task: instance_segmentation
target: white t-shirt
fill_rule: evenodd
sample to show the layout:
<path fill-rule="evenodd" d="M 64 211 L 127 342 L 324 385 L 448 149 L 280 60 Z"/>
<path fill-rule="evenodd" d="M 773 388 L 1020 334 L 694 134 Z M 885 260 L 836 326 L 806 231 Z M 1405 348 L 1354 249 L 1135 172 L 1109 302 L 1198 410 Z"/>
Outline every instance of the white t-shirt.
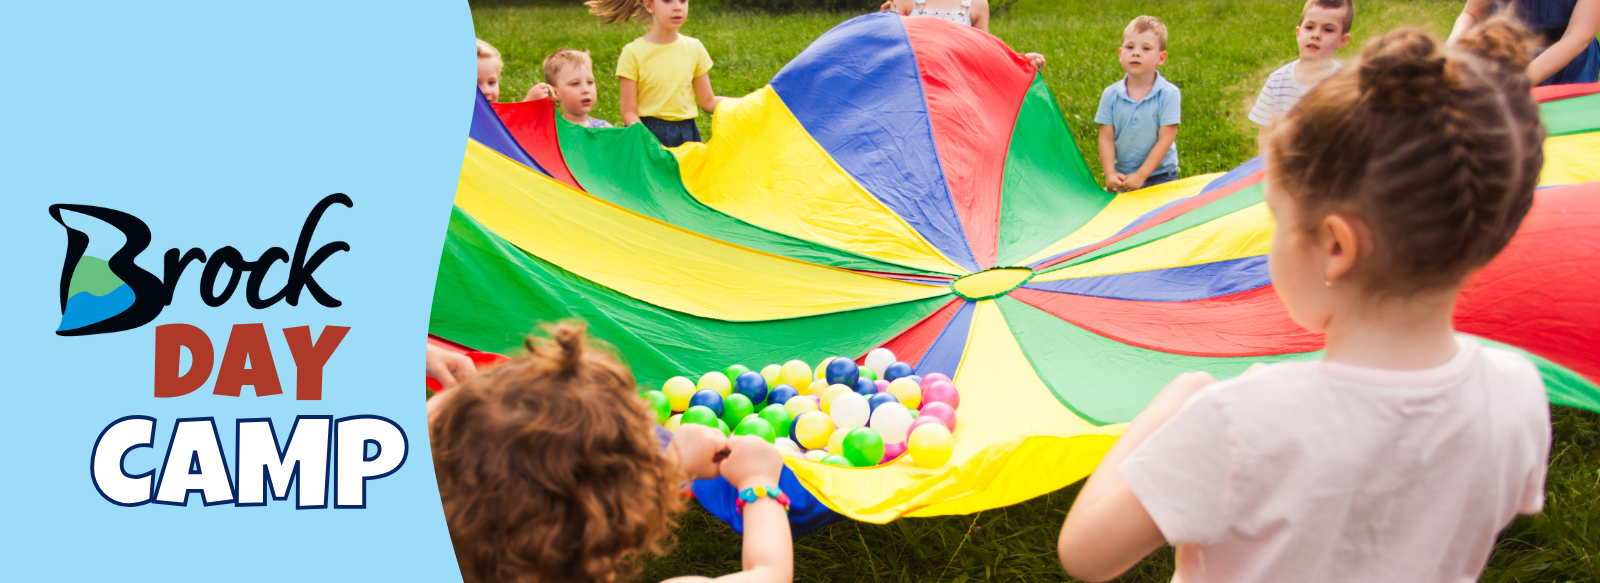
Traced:
<path fill-rule="evenodd" d="M 1541 511 L 1551 431 L 1547 398 L 1539 372 L 1525 357 L 1461 337 L 1458 355 L 1441 367 L 1420 371 L 1386 371 L 1325 362 L 1282 363 L 1205 388 L 1119 466 L 1123 478 L 1178 553 L 1176 582 L 1314 582 L 1474 582 L 1485 566 L 1497 535 L 1517 515 Z"/>
<path fill-rule="evenodd" d="M 1296 77 L 1296 60 L 1275 71 L 1271 74 L 1257 98 L 1254 106 L 1248 117 L 1251 121 L 1261 125 L 1269 125 L 1274 124 L 1291 110 L 1306 93 L 1312 88 L 1301 84 Z M 1343 68 L 1336 60 L 1332 72 L 1336 73 Z"/>

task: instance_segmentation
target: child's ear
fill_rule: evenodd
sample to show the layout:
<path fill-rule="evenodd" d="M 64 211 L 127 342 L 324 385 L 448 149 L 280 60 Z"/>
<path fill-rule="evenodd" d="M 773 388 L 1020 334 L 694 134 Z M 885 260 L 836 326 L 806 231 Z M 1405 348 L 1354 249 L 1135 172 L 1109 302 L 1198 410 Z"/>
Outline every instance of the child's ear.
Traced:
<path fill-rule="evenodd" d="M 1329 214 L 1324 218 L 1322 247 L 1325 253 L 1325 279 L 1330 282 L 1336 281 L 1351 272 L 1365 245 L 1361 235 L 1363 231 L 1357 223 L 1343 215 L 1337 214 Z"/>

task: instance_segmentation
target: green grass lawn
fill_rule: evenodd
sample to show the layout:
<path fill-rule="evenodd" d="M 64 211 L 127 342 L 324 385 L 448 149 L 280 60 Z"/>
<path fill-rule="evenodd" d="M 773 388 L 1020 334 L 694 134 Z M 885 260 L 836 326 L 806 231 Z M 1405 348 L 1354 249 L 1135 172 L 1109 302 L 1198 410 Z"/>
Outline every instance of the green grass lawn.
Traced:
<path fill-rule="evenodd" d="M 1145 1 L 1023 0 L 993 23 L 992 31 L 1020 51 L 1042 52 L 1050 61 L 1043 71 L 1087 160 L 1095 160 L 1092 117 L 1102 89 L 1121 77 L 1114 53 L 1122 28 L 1137 14 L 1154 14 L 1169 25 L 1169 60 L 1162 72 L 1184 91 L 1184 119 L 1178 139 L 1184 175 L 1225 171 L 1255 156 L 1255 128 L 1246 118 L 1249 104 L 1269 73 L 1297 56 L 1291 29 L 1297 22 L 1301 2 L 1278 0 Z M 1057 532 L 1077 485 L 1025 503 L 968 516 L 900 520 L 884 526 L 843 521 L 795 542 L 797 581 L 1066 581 L 1054 554 Z M 1600 582 L 1600 415 L 1558 408 L 1545 513 L 1517 520 L 1502 538 L 1483 580 L 1489 582 Z M 473 5 L 476 33 L 502 51 L 505 59 L 502 100 L 518 100 L 539 80 L 542 57 L 561 46 L 589 50 L 594 58 L 602 92 L 593 115 L 617 123 L 616 82 L 609 74 L 623 45 L 643 33 L 644 24 L 601 26 L 578 2 L 549 0 L 528 5 Z M 710 76 L 719 95 L 741 96 L 763 87 L 777 71 L 819 35 L 855 14 L 805 13 L 777 16 L 719 10 L 697 0 L 684 33 L 702 40 L 717 63 Z M 676 553 L 650 561 L 641 580 L 652 581 L 683 574 L 722 574 L 739 569 L 739 536 L 704 512 L 695 508 L 681 517 Z M 1364 39 L 1401 25 L 1416 25 L 1442 36 L 1460 10 L 1460 0 L 1364 0 L 1360 3 L 1352 43 L 1340 56 L 1353 59 Z M 1170 581 L 1172 554 L 1166 549 L 1151 556 L 1121 581 Z M 709 138 L 709 115 L 698 120 Z"/>

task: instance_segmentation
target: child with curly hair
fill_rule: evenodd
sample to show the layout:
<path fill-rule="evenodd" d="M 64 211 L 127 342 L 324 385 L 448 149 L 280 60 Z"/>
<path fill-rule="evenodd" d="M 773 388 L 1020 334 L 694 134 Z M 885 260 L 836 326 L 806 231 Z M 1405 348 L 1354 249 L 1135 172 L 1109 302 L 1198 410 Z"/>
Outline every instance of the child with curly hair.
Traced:
<path fill-rule="evenodd" d="M 727 439 L 717 430 L 694 425 L 683 425 L 665 450 L 660 446 L 653 414 L 638 396 L 632 373 L 617 359 L 588 345 L 583 325 L 565 324 L 551 327 L 549 339 L 529 338 L 526 354 L 484 370 L 429 401 L 429 425 L 434 463 L 447 523 L 465 582 L 558 582 L 609 583 L 635 575 L 644 554 L 666 554 L 685 479 L 722 476 L 742 491 L 760 493 L 744 505 L 744 570 L 715 580 L 760 583 L 785 583 L 792 580 L 792 543 L 783 494 L 776 489 L 783 462 L 777 448 L 757 437 L 741 436 Z M 694 576 L 673 581 L 711 580 Z"/>
<path fill-rule="evenodd" d="M 1272 364 L 1219 383 L 1202 373 L 1180 375 L 1132 422 L 1079 493 L 1061 531 L 1058 552 L 1068 574 L 1088 581 L 1108 581 L 1166 543 L 1177 546 L 1177 582 L 1476 582 L 1502 529 L 1517 515 L 1541 512 L 1551 432 L 1545 389 L 1537 369 L 1525 357 L 1454 335 L 1451 314 L 1465 279 L 1504 249 L 1533 204 L 1545 133 L 1532 97 L 1521 30 L 1507 21 L 1494 21 L 1446 50 L 1414 28 L 1391 32 L 1365 48 L 1360 63 L 1320 83 L 1284 117 L 1268 140 L 1266 203 L 1277 224 L 1268 255 L 1273 284 L 1295 322 L 1327 337 L 1322 360 Z"/>

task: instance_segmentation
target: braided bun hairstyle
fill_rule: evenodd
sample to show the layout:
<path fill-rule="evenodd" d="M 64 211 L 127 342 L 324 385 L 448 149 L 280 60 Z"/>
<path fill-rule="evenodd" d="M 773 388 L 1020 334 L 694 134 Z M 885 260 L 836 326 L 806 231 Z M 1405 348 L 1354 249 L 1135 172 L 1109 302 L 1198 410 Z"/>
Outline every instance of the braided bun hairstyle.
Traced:
<path fill-rule="evenodd" d="M 1495 17 L 1472 31 L 1453 48 L 1444 49 L 1425 33 L 1410 28 L 1393 31 L 1367 44 L 1359 63 L 1324 81 L 1298 103 L 1269 141 L 1273 181 L 1297 203 L 1299 228 L 1314 233 L 1327 214 L 1342 214 L 1365 228 L 1366 249 L 1351 276 L 1373 292 L 1403 294 L 1455 286 L 1470 272 L 1486 264 L 1506 246 L 1530 208 L 1543 160 L 1542 145 L 1545 134 L 1526 74 L 1528 37 L 1525 30 L 1511 20 Z"/>
<path fill-rule="evenodd" d="M 545 328 L 551 337 L 526 339 L 528 353 L 483 371 L 453 389 L 430 424 L 432 451 L 445 515 L 463 578 L 468 582 L 567 582 L 610 583 L 636 574 L 643 553 L 664 554 L 669 546 L 674 514 L 684 506 L 677 493 L 682 474 L 663 452 L 655 432 L 654 416 L 638 397 L 631 372 L 614 358 L 588 344 L 583 324 L 561 324 Z"/>

